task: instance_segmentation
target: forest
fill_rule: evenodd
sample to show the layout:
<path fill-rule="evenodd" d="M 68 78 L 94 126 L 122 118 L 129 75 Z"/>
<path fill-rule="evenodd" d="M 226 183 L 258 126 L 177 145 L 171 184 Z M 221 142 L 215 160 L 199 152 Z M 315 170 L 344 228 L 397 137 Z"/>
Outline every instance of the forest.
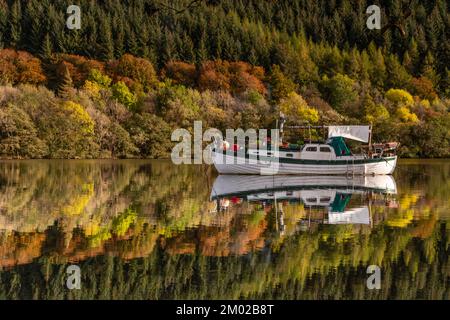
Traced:
<path fill-rule="evenodd" d="M 0 0 L 0 158 L 24 159 L 29 158 L 166 158 L 172 148 L 171 133 L 175 128 L 192 128 L 194 120 L 203 120 L 205 128 L 270 128 L 281 110 L 293 122 L 315 124 L 371 124 L 374 128 L 374 141 L 394 140 L 402 143 L 399 152 L 402 157 L 450 157 L 450 14 L 446 0 L 420 1 L 375 1 L 382 10 L 382 30 L 368 30 L 366 25 L 368 1 L 336 0 L 331 1 L 183 0 L 172 1 L 140 0 L 78 1 L 82 14 L 81 30 L 70 30 L 65 27 L 69 0 Z"/>

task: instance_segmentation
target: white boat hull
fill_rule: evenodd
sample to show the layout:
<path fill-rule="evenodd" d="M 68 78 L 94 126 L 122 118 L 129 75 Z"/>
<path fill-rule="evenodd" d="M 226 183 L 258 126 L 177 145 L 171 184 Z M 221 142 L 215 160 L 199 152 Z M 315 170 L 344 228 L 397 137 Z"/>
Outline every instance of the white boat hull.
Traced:
<path fill-rule="evenodd" d="M 279 176 L 275 177 L 264 176 L 240 175 L 220 175 L 215 179 L 211 193 L 211 199 L 218 197 L 222 197 L 243 194 L 252 194 L 280 190 L 286 190 L 290 189 L 299 190 L 305 189 L 311 191 L 316 194 L 321 190 L 329 191 L 330 190 L 339 190 L 342 192 L 357 193 L 360 191 L 372 191 L 390 194 L 397 194 L 397 188 L 394 178 L 388 175 L 366 176 L 356 176 L 352 178 L 337 175 L 329 176 L 322 175 L 318 176 L 287 176 L 283 177 Z"/>
<path fill-rule="evenodd" d="M 397 156 L 375 159 L 353 160 L 347 160 L 313 161 L 309 160 L 305 161 L 290 159 L 289 163 L 282 159 L 278 162 L 273 157 L 272 161 L 265 161 L 252 159 L 252 161 L 247 158 L 243 159 L 232 155 L 212 152 L 212 158 L 215 167 L 220 174 L 245 174 L 268 175 L 280 174 L 281 175 L 296 175 L 300 174 L 315 175 L 387 175 L 392 174 L 395 169 L 397 161 Z"/>

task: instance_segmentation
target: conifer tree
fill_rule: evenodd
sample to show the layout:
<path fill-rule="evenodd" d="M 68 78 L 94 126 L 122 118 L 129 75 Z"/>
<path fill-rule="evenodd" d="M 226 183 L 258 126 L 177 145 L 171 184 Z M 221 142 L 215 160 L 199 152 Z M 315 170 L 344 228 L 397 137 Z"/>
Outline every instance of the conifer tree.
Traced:
<path fill-rule="evenodd" d="M 8 21 L 9 19 L 10 30 L 9 28 L 10 36 L 10 45 L 14 48 L 18 48 L 22 35 L 22 25 L 21 27 L 22 16 L 21 1 L 19 0 L 15 0 L 12 5 L 11 8 Z"/>
<path fill-rule="evenodd" d="M 58 86 L 58 90 L 57 91 L 59 96 L 63 98 L 69 98 L 73 89 L 73 84 L 72 77 L 71 77 L 69 69 L 65 63 L 62 63 L 61 67 L 62 69 L 62 77 Z"/>
<path fill-rule="evenodd" d="M 43 60 L 46 61 L 50 61 L 48 60 L 52 57 L 53 47 L 52 49 L 52 44 L 49 33 L 46 33 L 44 40 L 42 43 L 40 55 Z"/>
<path fill-rule="evenodd" d="M 421 70 L 421 74 L 431 80 L 435 86 L 438 82 L 438 77 L 434 68 L 435 60 L 433 56 L 430 51 L 428 51 L 425 56 L 424 61 L 423 59 Z"/>
<path fill-rule="evenodd" d="M 111 60 L 114 58 L 114 47 L 109 17 L 103 17 L 100 22 L 100 36 L 99 41 L 101 53 L 101 58 L 106 61 Z"/>

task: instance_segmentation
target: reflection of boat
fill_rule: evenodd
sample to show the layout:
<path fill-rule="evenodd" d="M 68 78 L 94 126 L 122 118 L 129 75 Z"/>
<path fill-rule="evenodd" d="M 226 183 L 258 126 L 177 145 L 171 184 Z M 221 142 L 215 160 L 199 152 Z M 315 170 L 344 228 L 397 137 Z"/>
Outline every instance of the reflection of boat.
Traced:
<path fill-rule="evenodd" d="M 349 178 L 342 176 L 258 176 L 226 175 L 220 175 L 215 180 L 211 194 L 212 199 L 223 197 L 234 197 L 232 196 L 246 197 L 250 200 L 256 197 L 264 197 L 267 199 L 276 195 L 277 199 L 299 198 L 299 195 L 305 199 L 305 203 L 311 203 L 310 195 L 320 195 L 320 190 L 330 190 L 355 193 L 363 191 L 372 191 L 382 193 L 396 193 L 396 184 L 394 178 L 388 175 L 370 176 L 356 176 Z M 318 199 L 316 204 L 321 203 Z"/>
<path fill-rule="evenodd" d="M 347 174 L 356 175 L 387 175 L 392 174 L 396 166 L 397 158 L 395 151 L 398 145 L 397 143 L 391 143 L 371 145 L 371 126 L 326 126 L 312 127 L 307 128 L 328 128 L 328 139 L 323 142 L 314 142 L 310 141 L 302 146 L 286 144 L 282 144 L 282 139 L 268 145 L 249 146 L 247 153 L 244 146 L 235 144 L 232 146 L 226 141 L 221 145 L 216 146 L 212 152 L 212 158 L 217 171 L 222 174 L 281 174 L 285 175 L 290 174 L 339 175 Z M 346 144 L 344 138 L 369 144 L 366 154 L 353 154 Z M 303 126 L 296 126 L 290 128 L 304 128 Z"/>
<path fill-rule="evenodd" d="M 349 223 L 359 223 L 366 224 L 370 223 L 369 214 L 369 207 L 365 205 L 360 207 L 348 209 L 347 206 L 353 194 L 365 194 L 370 193 L 393 194 L 397 192 L 394 177 L 385 175 L 373 176 L 356 176 L 350 179 L 342 176 L 252 176 L 230 175 L 221 175 L 215 180 L 211 194 L 211 200 L 218 200 L 221 207 L 230 206 L 230 199 L 236 203 L 240 199 L 244 199 L 250 202 L 255 202 L 298 201 L 302 202 L 305 207 L 312 208 L 326 208 L 328 213 L 328 223 L 332 224 Z"/>

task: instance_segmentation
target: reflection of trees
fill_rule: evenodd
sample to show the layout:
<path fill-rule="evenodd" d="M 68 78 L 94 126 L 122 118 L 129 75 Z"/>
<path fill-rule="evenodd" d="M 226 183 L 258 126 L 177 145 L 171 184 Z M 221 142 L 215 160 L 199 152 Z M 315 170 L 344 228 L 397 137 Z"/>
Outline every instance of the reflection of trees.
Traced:
<path fill-rule="evenodd" d="M 399 184 L 398 206 L 388 209 L 378 201 L 372 208 L 374 226 L 316 224 L 305 230 L 299 227 L 299 219 L 306 219 L 310 212 L 299 203 L 283 203 L 285 232 L 281 235 L 276 227 L 278 217 L 273 205 L 235 203 L 225 212 L 210 213 L 209 190 L 201 173 L 201 168 L 173 167 L 167 162 L 128 161 L 124 162 L 77 162 L 71 163 L 43 162 L 33 165 L 25 163 L 0 165 L 1 226 L 7 230 L 0 233 L 1 266 L 8 268 L 0 274 L 0 298 L 26 297 L 55 298 L 108 298 L 251 298 L 449 298 L 449 266 L 448 255 L 450 250 L 447 194 L 437 187 L 445 183 L 448 177 L 428 171 L 428 180 L 413 174 L 411 183 L 405 176 Z M 85 287 L 77 293 L 61 290 L 65 277 L 65 265 L 76 262 L 82 267 Z M 383 285 L 380 291 L 367 291 L 365 267 L 371 264 L 379 265 L 383 271 Z M 320 212 L 312 212 L 318 218 Z"/>
<path fill-rule="evenodd" d="M 74 294 L 79 298 L 151 298 L 277 298 L 281 299 L 306 298 L 448 298 L 449 260 L 448 233 L 444 232 L 445 223 L 440 223 L 428 239 L 415 239 L 403 229 L 382 227 L 369 235 L 362 234 L 344 243 L 324 242 L 319 233 L 298 233 L 286 239 L 278 252 L 274 254 L 266 250 L 244 255 L 230 255 L 226 257 L 209 256 L 187 249 L 188 254 L 175 254 L 159 242 L 148 256 L 128 261 L 108 255 L 97 256 L 80 262 L 86 288 L 76 293 L 62 290 L 65 263 L 52 264 L 52 256 L 45 256 L 33 262 L 1 273 L 0 297 L 12 296 L 29 297 L 31 285 L 39 290 L 38 297 L 69 298 Z M 380 265 L 383 271 L 383 281 L 382 290 L 369 291 L 365 287 L 366 276 L 365 267 L 372 263 Z M 124 241 L 112 245 L 116 251 L 130 242 Z M 17 281 L 22 284 L 20 288 L 11 289 Z M 432 244 L 434 255 L 426 250 Z M 192 245 L 181 242 L 188 249 Z"/>

